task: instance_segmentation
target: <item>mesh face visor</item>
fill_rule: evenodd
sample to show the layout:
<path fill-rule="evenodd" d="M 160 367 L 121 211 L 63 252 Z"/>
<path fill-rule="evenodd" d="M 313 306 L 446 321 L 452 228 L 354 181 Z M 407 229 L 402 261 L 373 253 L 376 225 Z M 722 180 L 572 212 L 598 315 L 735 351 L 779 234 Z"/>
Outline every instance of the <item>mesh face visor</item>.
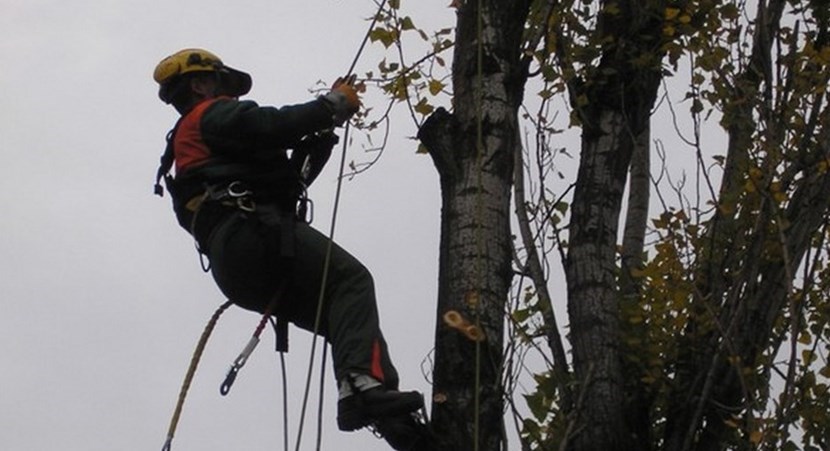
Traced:
<path fill-rule="evenodd" d="M 213 53 L 200 49 L 185 49 L 167 57 L 160 62 L 155 69 L 153 76 L 155 81 L 159 84 L 159 97 L 166 103 L 171 103 L 181 89 L 183 76 L 187 74 L 203 72 L 216 73 L 219 77 L 222 92 L 230 96 L 239 97 L 249 92 L 253 82 L 249 74 L 224 65 L 220 58 Z"/>

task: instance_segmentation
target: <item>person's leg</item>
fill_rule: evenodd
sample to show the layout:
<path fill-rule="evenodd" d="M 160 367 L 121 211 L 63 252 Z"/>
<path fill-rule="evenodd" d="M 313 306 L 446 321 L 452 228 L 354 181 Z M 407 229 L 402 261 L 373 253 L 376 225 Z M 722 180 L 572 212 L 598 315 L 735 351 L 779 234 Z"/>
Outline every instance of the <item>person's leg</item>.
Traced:
<path fill-rule="evenodd" d="M 326 337 L 332 346 L 333 363 L 341 395 L 338 418 L 340 429 L 353 430 L 365 426 L 382 415 L 416 410 L 423 404 L 421 395 L 414 392 L 405 393 L 397 392 L 399 381 L 398 374 L 391 361 L 386 343 L 381 333 L 372 276 L 361 263 L 338 245 L 331 243 L 331 251 L 326 278 L 322 317 L 319 332 Z M 291 292 L 296 298 L 286 304 L 288 319 L 303 328 L 313 330 L 320 290 L 322 286 L 326 255 L 330 242 L 326 236 L 305 224 L 298 224 L 295 233 L 296 253 L 293 264 Z"/>
<path fill-rule="evenodd" d="M 344 430 L 356 430 L 386 416 L 406 413 L 420 408 L 423 403 L 420 393 L 397 391 L 398 375 L 392 363 L 380 329 L 373 282 L 370 273 L 357 259 L 335 244 L 331 243 L 321 318 L 317 332 L 332 344 L 333 363 L 341 398 L 338 404 L 338 426 Z M 326 266 L 326 256 L 330 242 L 326 236 L 303 223 L 296 224 L 291 239 L 293 251 L 289 260 L 281 247 L 287 240 L 278 220 L 265 221 L 248 218 L 239 218 L 221 226 L 211 247 L 211 260 L 215 279 L 227 296 L 243 308 L 264 312 L 284 277 L 288 277 L 290 287 L 277 303 L 275 314 L 303 328 L 314 332 L 319 295 Z"/>
<path fill-rule="evenodd" d="M 290 320 L 300 327 L 313 331 L 320 291 L 324 289 L 323 308 L 319 333 L 327 338 L 332 345 L 335 373 L 338 380 L 342 380 L 352 373 L 368 374 L 383 382 L 385 386 L 393 389 L 397 387 L 398 375 L 390 360 L 380 328 L 373 281 L 370 273 L 361 263 L 338 245 L 332 242 L 325 287 L 323 287 L 323 275 L 329 241 L 326 236 L 305 224 L 298 224 L 295 233 L 296 253 L 292 266 L 292 282 L 289 294 L 298 297 L 290 300 L 286 312 Z"/>

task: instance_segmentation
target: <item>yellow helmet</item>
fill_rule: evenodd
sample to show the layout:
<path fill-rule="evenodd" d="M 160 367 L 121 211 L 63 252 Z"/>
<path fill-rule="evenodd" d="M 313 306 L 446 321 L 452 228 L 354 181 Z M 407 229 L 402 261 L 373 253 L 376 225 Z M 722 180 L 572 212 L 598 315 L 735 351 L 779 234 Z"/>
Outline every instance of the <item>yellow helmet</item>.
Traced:
<path fill-rule="evenodd" d="M 171 103 L 175 89 L 173 89 L 182 75 L 197 72 L 214 72 L 219 73 L 224 93 L 235 97 L 244 95 L 250 91 L 252 84 L 252 80 L 249 74 L 224 65 L 220 58 L 211 52 L 201 49 L 191 48 L 179 51 L 163 59 L 156 67 L 153 74 L 153 78 L 160 85 L 159 96 L 165 103 Z"/>

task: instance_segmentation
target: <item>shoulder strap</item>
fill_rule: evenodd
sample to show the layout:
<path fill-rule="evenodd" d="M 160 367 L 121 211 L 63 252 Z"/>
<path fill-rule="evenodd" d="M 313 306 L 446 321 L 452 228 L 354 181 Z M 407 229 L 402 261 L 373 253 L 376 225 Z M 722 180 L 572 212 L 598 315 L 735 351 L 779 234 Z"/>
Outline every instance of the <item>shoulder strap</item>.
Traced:
<path fill-rule="evenodd" d="M 156 195 L 163 197 L 164 189 L 161 184 L 161 179 L 167 175 L 172 167 L 175 160 L 173 141 L 177 130 L 184 117 L 183 115 L 168 133 L 166 137 L 166 148 L 160 159 L 160 165 L 157 170 L 156 179 L 154 187 L 154 191 Z"/>

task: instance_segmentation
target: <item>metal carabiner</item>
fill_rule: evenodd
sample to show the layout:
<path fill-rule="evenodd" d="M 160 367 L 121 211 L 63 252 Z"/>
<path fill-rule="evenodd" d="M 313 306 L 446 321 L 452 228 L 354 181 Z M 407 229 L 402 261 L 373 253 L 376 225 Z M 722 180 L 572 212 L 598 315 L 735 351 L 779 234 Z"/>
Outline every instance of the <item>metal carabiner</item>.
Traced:
<path fill-rule="evenodd" d="M 241 181 L 234 181 L 229 184 L 226 189 L 228 195 L 232 198 L 240 198 L 252 195 L 252 192 L 243 186 Z"/>
<path fill-rule="evenodd" d="M 239 209 L 246 212 L 250 213 L 256 211 L 256 204 L 251 197 L 246 196 L 244 197 L 240 197 L 236 198 L 236 204 Z"/>
<path fill-rule="evenodd" d="M 224 396 L 228 394 L 239 372 L 244 365 L 251 354 L 258 344 L 259 342 L 259 338 L 253 335 L 243 350 L 235 360 L 228 372 L 224 381 L 220 387 L 220 394 Z"/>

